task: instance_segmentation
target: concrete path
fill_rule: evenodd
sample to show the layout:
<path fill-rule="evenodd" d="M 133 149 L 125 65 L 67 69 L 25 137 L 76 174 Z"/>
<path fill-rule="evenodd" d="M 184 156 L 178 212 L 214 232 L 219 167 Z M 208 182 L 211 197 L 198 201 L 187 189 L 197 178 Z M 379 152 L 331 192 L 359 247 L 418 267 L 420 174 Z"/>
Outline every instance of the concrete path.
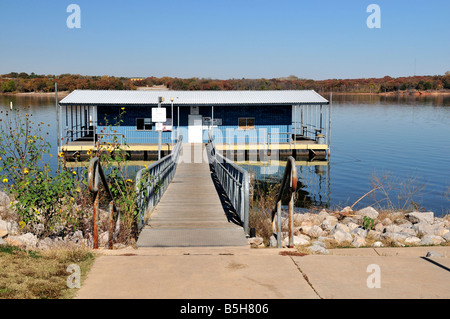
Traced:
<path fill-rule="evenodd" d="M 182 150 L 181 161 L 178 165 L 174 178 L 158 204 L 154 209 L 148 223 L 141 232 L 137 243 L 139 247 L 190 247 L 203 246 L 207 247 L 220 246 L 248 246 L 243 227 L 235 223 L 224 208 L 220 197 L 213 180 L 206 154 L 206 150 L 202 144 L 184 144 Z"/>
<path fill-rule="evenodd" d="M 186 247 L 182 248 L 147 248 L 116 250 L 112 251 L 102 250 L 103 255 L 98 258 L 78 293 L 76 298 L 83 299 L 99 298 L 148 299 L 320 299 L 340 298 L 345 299 L 357 298 L 364 299 L 414 299 L 419 298 L 446 299 L 450 298 L 450 247 L 386 248 L 335 249 L 328 255 L 284 256 L 279 253 L 283 251 L 296 252 L 292 249 L 283 250 L 275 249 L 250 249 L 243 247 Z M 424 258 L 429 250 L 437 251 L 445 257 L 436 258 Z"/>

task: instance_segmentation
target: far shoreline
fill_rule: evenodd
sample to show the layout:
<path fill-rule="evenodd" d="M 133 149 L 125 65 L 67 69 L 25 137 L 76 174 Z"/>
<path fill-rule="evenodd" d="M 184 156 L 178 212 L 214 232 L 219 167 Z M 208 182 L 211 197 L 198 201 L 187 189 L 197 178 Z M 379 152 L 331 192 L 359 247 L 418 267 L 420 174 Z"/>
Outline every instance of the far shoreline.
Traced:
<path fill-rule="evenodd" d="M 326 92 L 322 92 L 320 93 L 327 94 L 333 93 L 333 95 L 349 95 L 347 94 L 362 95 L 395 96 L 418 96 L 416 97 L 425 96 L 445 96 L 450 95 L 450 90 L 435 90 L 423 91 L 419 91 L 413 90 L 415 91 L 402 91 L 380 92 L 330 92 L 332 91 Z"/>
<path fill-rule="evenodd" d="M 0 93 L 0 96 L 21 96 L 40 97 L 53 97 L 55 96 L 55 92 L 19 92 L 15 93 Z M 60 91 L 62 92 L 57 92 L 58 97 L 64 97 L 70 94 L 72 92 L 66 91 Z"/>
<path fill-rule="evenodd" d="M 333 93 L 333 95 L 362 95 L 385 96 L 413 96 L 417 97 L 426 96 L 450 96 L 450 90 L 429 90 L 425 91 L 409 90 L 404 91 L 378 92 L 333 92 L 329 91 L 323 92 L 317 92 L 320 94 L 327 94 Z M 17 92 L 13 93 L 9 92 L 7 93 L 0 93 L 0 96 L 18 96 L 41 97 L 54 97 L 56 92 Z M 57 93 L 58 97 L 64 97 L 70 94 L 70 91 L 62 91 Z"/>

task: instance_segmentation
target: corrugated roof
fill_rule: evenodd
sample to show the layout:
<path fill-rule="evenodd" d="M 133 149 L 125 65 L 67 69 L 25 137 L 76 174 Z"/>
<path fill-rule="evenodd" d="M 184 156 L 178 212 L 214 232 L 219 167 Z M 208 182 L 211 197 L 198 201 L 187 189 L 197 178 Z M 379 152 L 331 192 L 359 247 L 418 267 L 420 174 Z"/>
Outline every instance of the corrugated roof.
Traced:
<path fill-rule="evenodd" d="M 164 97 L 164 104 L 170 104 L 173 96 L 175 105 L 225 105 L 248 104 L 309 104 L 313 103 L 320 104 L 325 104 L 329 102 L 313 90 L 289 90 L 267 91 L 163 91 L 158 91 L 92 90 L 75 90 L 59 102 L 62 105 L 72 104 L 77 105 L 98 105 L 103 104 L 126 105 L 134 104 L 141 105 L 157 105 L 158 101 L 158 97 Z"/>

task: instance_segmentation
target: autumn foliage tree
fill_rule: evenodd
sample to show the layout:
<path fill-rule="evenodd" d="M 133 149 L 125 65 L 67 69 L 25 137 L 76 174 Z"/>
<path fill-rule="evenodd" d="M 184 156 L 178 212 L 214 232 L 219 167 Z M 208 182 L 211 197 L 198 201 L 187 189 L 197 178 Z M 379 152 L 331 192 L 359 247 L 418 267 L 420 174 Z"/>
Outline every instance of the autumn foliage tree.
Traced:
<path fill-rule="evenodd" d="M 172 90 L 313 90 L 320 92 L 377 93 L 420 90 L 419 91 L 450 89 L 450 72 L 448 71 L 443 75 L 402 77 L 394 78 L 387 76 L 380 78 L 343 79 L 330 79 L 317 81 L 309 79 L 303 79 L 292 75 L 287 77 L 267 79 L 263 78 L 257 79 L 232 79 L 222 80 L 206 78 L 192 78 L 150 77 L 138 79 L 108 76 L 86 76 L 74 74 L 50 75 L 42 75 L 13 72 L 0 76 L 0 93 L 27 92 L 54 92 L 56 82 L 60 91 L 72 91 L 76 89 L 93 90 L 129 90 L 162 85 Z"/>

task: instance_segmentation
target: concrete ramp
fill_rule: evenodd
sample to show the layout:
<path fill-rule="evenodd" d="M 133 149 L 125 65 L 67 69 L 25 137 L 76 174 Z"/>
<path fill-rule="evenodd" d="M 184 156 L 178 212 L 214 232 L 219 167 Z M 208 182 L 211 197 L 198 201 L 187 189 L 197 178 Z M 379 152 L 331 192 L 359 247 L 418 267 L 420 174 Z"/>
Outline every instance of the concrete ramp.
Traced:
<path fill-rule="evenodd" d="M 154 209 L 148 223 L 142 230 L 137 243 L 138 247 L 195 247 L 230 246 L 249 246 L 242 226 L 236 224 L 225 210 L 215 184 L 214 184 L 206 154 L 206 150 L 202 144 L 184 144 L 180 157 L 181 161 L 178 165 L 175 176 L 158 204 Z"/>

